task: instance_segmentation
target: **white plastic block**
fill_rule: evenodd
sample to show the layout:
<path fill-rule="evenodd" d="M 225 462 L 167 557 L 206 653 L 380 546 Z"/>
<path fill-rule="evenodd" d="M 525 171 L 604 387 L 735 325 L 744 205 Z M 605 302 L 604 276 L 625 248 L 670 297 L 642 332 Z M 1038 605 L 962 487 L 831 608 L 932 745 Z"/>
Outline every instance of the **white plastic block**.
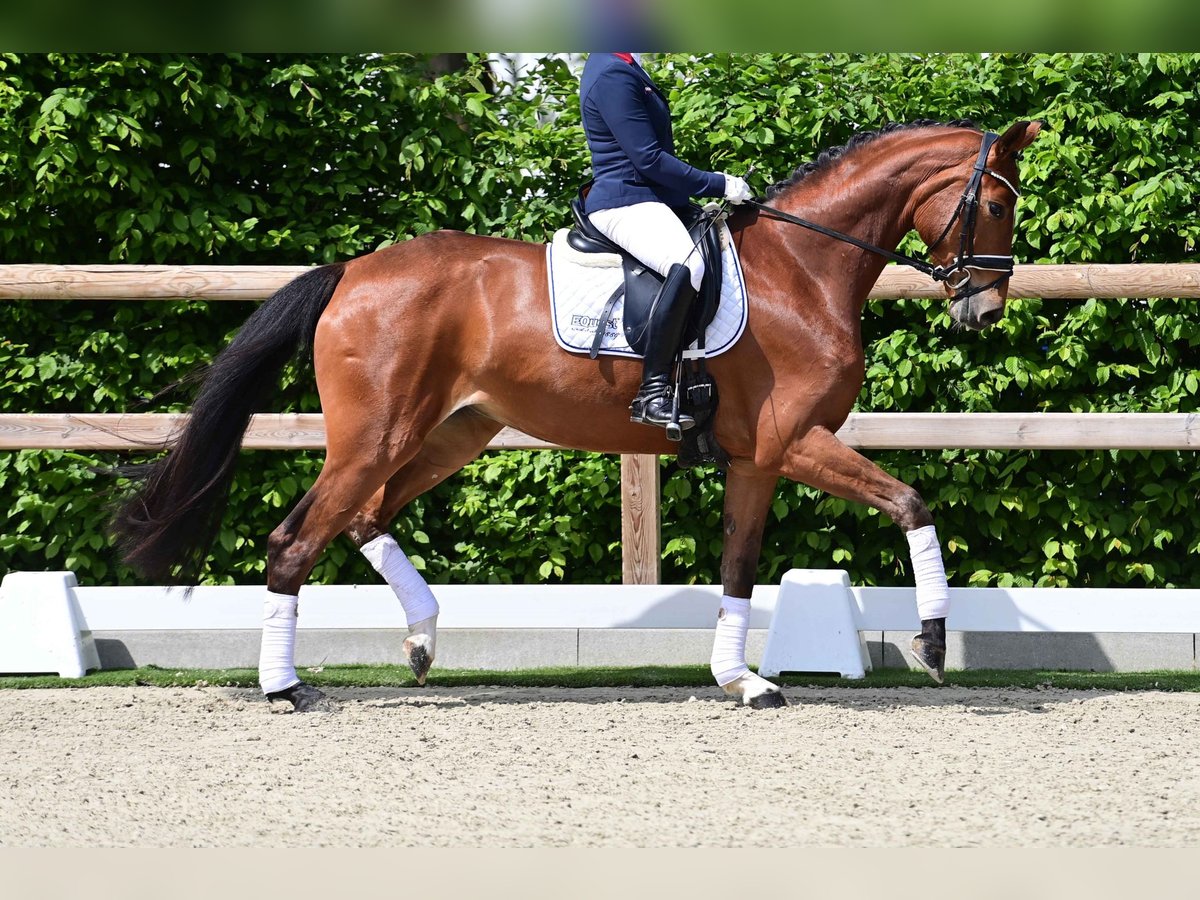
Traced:
<path fill-rule="evenodd" d="M 100 669 L 99 657 L 92 634 L 88 629 L 75 595 L 76 579 L 72 572 L 9 572 L 0 584 L 0 673 L 56 673 L 65 678 L 81 678 L 88 669 Z"/>
<path fill-rule="evenodd" d="M 765 677 L 776 676 L 783 672 L 836 672 L 847 678 L 862 678 L 872 668 L 866 642 L 858 628 L 855 603 L 847 573 L 842 570 L 793 569 L 783 575 L 758 672 Z"/>

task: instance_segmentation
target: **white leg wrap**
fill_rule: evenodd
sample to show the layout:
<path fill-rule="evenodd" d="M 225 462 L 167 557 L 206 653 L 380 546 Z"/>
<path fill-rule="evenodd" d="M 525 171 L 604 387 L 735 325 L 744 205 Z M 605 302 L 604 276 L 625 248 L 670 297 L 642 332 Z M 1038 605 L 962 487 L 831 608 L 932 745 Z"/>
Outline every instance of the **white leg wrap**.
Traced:
<path fill-rule="evenodd" d="M 264 607 L 262 639 L 260 651 L 259 670 L 260 684 L 265 695 L 286 689 L 300 682 L 294 667 L 295 641 L 298 611 L 298 596 L 278 594 L 268 591 Z"/>
<path fill-rule="evenodd" d="M 940 545 L 934 524 L 905 533 L 909 544 L 916 589 L 916 601 L 919 615 L 922 620 L 947 617 L 949 610 L 949 592 Z"/>
<path fill-rule="evenodd" d="M 387 581 L 402 605 L 410 628 L 438 614 L 439 604 L 425 581 L 390 534 L 384 534 L 363 545 L 360 550 L 378 573 Z"/>
<path fill-rule="evenodd" d="M 711 671 L 718 685 L 723 687 L 750 673 L 745 658 L 745 648 L 751 608 L 750 600 L 726 595 L 722 599 L 722 607 L 718 615 L 711 658 Z"/>

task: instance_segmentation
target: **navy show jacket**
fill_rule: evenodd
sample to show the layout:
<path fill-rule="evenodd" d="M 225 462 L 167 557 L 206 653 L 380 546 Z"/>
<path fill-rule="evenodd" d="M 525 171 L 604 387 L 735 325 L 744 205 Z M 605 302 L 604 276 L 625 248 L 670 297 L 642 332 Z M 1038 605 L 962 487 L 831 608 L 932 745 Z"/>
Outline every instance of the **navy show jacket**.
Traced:
<path fill-rule="evenodd" d="M 673 208 L 686 206 L 691 197 L 723 197 L 726 185 L 723 175 L 695 168 L 675 158 L 670 113 L 666 98 L 640 66 L 613 53 L 591 53 L 586 61 L 580 83 L 581 116 L 593 162 L 594 183 L 584 202 L 587 213 L 649 201 L 660 201 Z"/>

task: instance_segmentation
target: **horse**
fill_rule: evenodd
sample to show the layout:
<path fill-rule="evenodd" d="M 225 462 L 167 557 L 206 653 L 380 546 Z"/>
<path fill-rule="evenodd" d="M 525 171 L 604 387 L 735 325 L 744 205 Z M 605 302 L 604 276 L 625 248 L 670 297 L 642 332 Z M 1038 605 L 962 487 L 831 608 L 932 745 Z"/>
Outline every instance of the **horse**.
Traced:
<path fill-rule="evenodd" d="M 559 349 L 550 332 L 545 244 L 443 230 L 303 273 L 262 304 L 202 374 L 189 417 L 163 457 L 140 467 L 134 489 L 114 513 L 112 528 L 122 559 L 145 577 L 182 579 L 197 573 L 218 530 L 249 415 L 276 390 L 281 367 L 298 353 L 311 351 L 326 427 L 326 458 L 317 480 L 268 538 L 267 601 L 260 675 L 268 700 L 290 702 L 296 712 L 329 707 L 325 694 L 297 678 L 292 660 L 297 596 L 324 547 L 343 532 L 391 583 L 410 618 L 404 654 L 422 685 L 435 655 L 437 604 L 386 530 L 403 506 L 473 461 L 505 425 L 560 446 L 603 453 L 672 454 L 678 450 L 661 429 L 629 422 L 628 405 L 639 385 L 640 361 L 608 356 L 595 360 Z M 875 508 L 899 526 L 909 539 L 922 631 L 913 640 L 913 655 L 938 683 L 943 675 L 948 588 L 933 517 L 920 495 L 837 438 L 865 380 L 861 319 L 867 295 L 889 257 L 922 266 L 945 283 L 949 315 L 958 329 L 982 330 L 1003 318 L 1011 272 L 1019 154 L 1038 136 L 1040 122 L 1018 121 L 1001 134 L 984 133 L 969 122 L 920 121 L 859 134 L 771 187 L 766 200 L 734 208 L 726 222 L 740 258 L 750 304 L 747 328 L 734 347 L 708 363 L 723 398 L 713 424 L 716 438 L 728 456 L 723 516 L 722 605 L 716 625 L 712 669 L 716 681 L 735 701 L 758 709 L 787 703 L 778 686 L 751 672 L 745 664 L 746 623 L 768 509 L 781 476 Z M 901 239 L 915 228 L 934 265 L 895 254 Z M 277 682 L 273 691 L 265 678 L 269 647 Z"/>

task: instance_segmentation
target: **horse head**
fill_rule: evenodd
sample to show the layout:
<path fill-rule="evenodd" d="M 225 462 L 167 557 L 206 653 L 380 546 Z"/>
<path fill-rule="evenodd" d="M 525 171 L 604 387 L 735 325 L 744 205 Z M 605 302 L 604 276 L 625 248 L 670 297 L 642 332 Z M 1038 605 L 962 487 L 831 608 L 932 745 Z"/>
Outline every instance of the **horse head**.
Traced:
<path fill-rule="evenodd" d="M 971 145 L 978 152 L 964 174 L 962 163 L 947 167 L 933 183 L 935 188 L 923 201 L 914 214 L 915 227 L 930 249 L 930 259 L 949 277 L 943 283 L 951 300 L 949 314 L 958 325 L 980 331 L 1003 318 L 1012 266 L 1012 250 L 1019 183 L 1017 164 L 1020 152 L 1035 139 L 1042 125 L 1037 121 L 1018 121 L 999 136 L 985 133 L 982 146 Z"/>

